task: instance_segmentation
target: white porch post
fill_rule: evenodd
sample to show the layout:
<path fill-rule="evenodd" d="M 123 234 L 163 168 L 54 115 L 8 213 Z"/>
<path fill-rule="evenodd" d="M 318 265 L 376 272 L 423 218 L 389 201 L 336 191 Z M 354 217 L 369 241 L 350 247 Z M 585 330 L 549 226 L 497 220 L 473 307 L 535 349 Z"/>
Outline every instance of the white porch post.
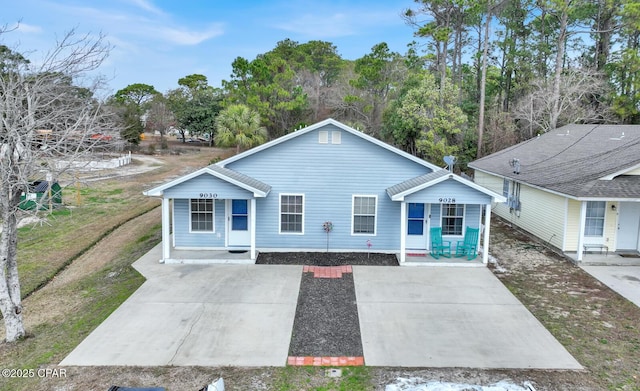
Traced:
<path fill-rule="evenodd" d="M 400 242 L 400 264 L 403 264 L 406 260 L 406 206 L 406 202 L 402 201 L 400 204 L 401 209 L 400 218 L 400 225 L 401 229 L 400 231 L 401 235 Z"/>
<path fill-rule="evenodd" d="M 577 260 L 582 262 L 583 255 L 584 233 L 586 221 L 586 210 L 587 202 L 582 200 L 581 205 L 580 217 L 579 228 L 579 233 L 577 253 Z"/>
<path fill-rule="evenodd" d="M 250 254 L 251 260 L 256 260 L 256 199 L 251 197 L 250 204 Z"/>
<path fill-rule="evenodd" d="M 489 242 L 490 232 L 491 210 L 491 203 L 485 205 L 484 233 L 483 242 L 483 253 L 482 260 L 483 264 L 488 264 Z"/>
<path fill-rule="evenodd" d="M 170 199 L 163 197 L 162 200 L 162 239 L 162 258 L 159 262 L 164 263 L 170 256 L 170 247 L 171 245 L 170 228 L 171 221 L 170 216 Z"/>

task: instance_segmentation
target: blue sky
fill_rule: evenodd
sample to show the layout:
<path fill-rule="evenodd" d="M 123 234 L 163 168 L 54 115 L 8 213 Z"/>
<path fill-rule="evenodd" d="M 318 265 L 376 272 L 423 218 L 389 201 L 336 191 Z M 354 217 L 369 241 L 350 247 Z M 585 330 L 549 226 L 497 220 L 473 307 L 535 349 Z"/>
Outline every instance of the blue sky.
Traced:
<path fill-rule="evenodd" d="M 18 29 L 0 36 L 0 42 L 35 60 L 54 45 L 56 39 L 74 27 L 78 33 L 105 34 L 114 49 L 99 71 L 109 80 L 109 94 L 132 83 L 143 83 L 152 85 L 161 92 L 177 87 L 177 79 L 187 75 L 197 73 L 206 75 L 210 85 L 219 86 L 222 79 L 229 79 L 232 61 L 239 56 L 252 60 L 259 54 L 273 49 L 278 41 L 288 38 L 301 43 L 313 40 L 331 41 L 343 58 L 354 60 L 370 52 L 372 45 L 386 41 L 392 50 L 404 54 L 408 43 L 414 39 L 412 28 L 406 25 L 400 16 L 403 9 L 415 6 L 413 0 L 279 0 L 273 1 L 223 0 L 14 0 L 5 2 L 0 18 L 0 24 L 10 28 L 20 22 Z"/>

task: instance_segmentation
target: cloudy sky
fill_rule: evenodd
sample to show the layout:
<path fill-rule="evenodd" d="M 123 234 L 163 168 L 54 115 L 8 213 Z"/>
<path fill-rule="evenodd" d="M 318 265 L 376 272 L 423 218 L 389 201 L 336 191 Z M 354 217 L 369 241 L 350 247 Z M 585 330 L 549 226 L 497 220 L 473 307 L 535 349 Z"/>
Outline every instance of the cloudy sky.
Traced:
<path fill-rule="evenodd" d="M 406 53 L 406 44 L 413 40 L 413 31 L 400 17 L 402 10 L 415 5 L 412 0 L 150 0 L 13 0 L 5 3 L 0 14 L 0 24 L 11 30 L 19 22 L 18 28 L 0 35 L 0 43 L 27 55 L 31 59 L 36 59 L 53 46 L 58 38 L 74 27 L 78 33 L 105 34 L 114 49 L 99 71 L 109 79 L 110 94 L 132 83 L 143 83 L 152 85 L 161 92 L 177 87 L 177 80 L 186 75 L 197 73 L 206 75 L 210 85 L 219 86 L 222 79 L 229 79 L 232 61 L 239 56 L 252 60 L 259 54 L 273 49 L 277 42 L 288 38 L 301 43 L 311 40 L 320 40 L 332 42 L 342 57 L 353 60 L 367 54 L 376 43 L 386 42 L 394 52 Z"/>

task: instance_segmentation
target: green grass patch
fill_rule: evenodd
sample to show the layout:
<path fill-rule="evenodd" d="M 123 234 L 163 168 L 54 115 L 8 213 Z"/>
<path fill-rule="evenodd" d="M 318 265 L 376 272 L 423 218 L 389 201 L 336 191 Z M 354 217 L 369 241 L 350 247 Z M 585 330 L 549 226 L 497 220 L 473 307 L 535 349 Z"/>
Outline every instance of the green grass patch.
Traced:
<path fill-rule="evenodd" d="M 27 296 L 46 283 L 86 250 L 120 225 L 156 207 L 158 201 L 142 196 L 137 186 L 113 188 L 114 184 L 106 183 L 97 188 L 81 189 L 85 192 L 106 194 L 111 202 L 91 201 L 91 197 L 84 200 L 80 206 L 57 210 L 49 215 L 42 215 L 47 218 L 43 223 L 21 228 L 18 233 L 18 267 L 23 297 Z M 129 201 L 116 201 L 120 199 Z"/>
<path fill-rule="evenodd" d="M 370 391 L 375 389 L 372 380 L 370 372 L 367 367 L 341 367 L 342 373 L 341 377 L 329 377 L 324 374 L 330 367 L 305 367 L 287 366 L 287 367 L 275 369 L 273 375 L 274 380 L 273 385 L 273 390 L 278 391 L 299 391 L 303 390 L 310 391 Z"/>
<path fill-rule="evenodd" d="M 69 311 L 65 317 L 41 324 L 33 330 L 29 330 L 30 336 L 17 343 L 3 345 L 0 354 L 0 368 L 15 368 L 36 369 L 44 365 L 57 364 L 67 355 L 102 322 L 143 283 L 145 279 L 130 265 L 159 242 L 161 233 L 158 225 L 153 225 L 144 236 L 146 239 L 134 238 L 120 250 L 116 260 L 101 270 L 63 288 L 63 294 L 70 296 L 82 296 L 79 307 Z M 0 391 L 19 391 L 32 389 L 39 379 L 9 379 L 0 386 Z"/>

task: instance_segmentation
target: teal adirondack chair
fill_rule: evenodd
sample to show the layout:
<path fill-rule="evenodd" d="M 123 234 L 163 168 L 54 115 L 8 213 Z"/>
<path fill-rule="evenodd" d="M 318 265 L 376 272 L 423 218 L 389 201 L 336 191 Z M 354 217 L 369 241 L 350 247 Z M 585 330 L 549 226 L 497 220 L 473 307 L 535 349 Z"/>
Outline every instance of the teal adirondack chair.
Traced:
<path fill-rule="evenodd" d="M 438 259 L 442 256 L 447 258 L 451 257 L 451 241 L 443 241 L 442 236 L 442 231 L 441 227 L 430 227 L 431 246 L 430 255 L 436 259 Z"/>
<path fill-rule="evenodd" d="M 466 229 L 464 239 L 463 241 L 457 241 L 456 252 L 456 257 L 467 256 L 468 260 L 474 260 L 477 256 L 477 249 L 479 232 L 479 228 L 471 228 L 467 226 Z"/>

